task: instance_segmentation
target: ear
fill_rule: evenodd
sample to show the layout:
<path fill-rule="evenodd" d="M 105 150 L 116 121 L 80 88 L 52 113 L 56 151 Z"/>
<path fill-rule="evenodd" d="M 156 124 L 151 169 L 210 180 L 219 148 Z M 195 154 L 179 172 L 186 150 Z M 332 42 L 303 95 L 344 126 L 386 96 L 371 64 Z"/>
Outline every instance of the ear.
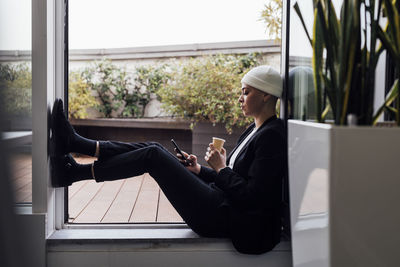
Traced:
<path fill-rule="evenodd" d="M 266 93 L 265 93 L 263 97 L 264 104 L 265 103 L 271 98 L 271 95 Z"/>

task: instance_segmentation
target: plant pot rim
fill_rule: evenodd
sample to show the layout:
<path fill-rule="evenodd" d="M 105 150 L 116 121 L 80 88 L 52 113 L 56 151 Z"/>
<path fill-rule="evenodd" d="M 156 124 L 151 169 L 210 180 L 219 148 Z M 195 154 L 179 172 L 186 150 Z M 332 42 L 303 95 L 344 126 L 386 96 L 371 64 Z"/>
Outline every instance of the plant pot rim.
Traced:
<path fill-rule="evenodd" d="M 75 126 L 84 126 L 107 127 L 135 128 L 176 129 L 190 130 L 190 121 L 178 118 L 171 118 L 166 118 L 100 118 L 78 119 L 70 119 L 71 124 Z"/>
<path fill-rule="evenodd" d="M 398 126 L 393 122 L 386 122 L 380 123 L 379 122 L 377 126 L 367 125 L 347 126 L 340 125 L 336 125 L 332 123 L 321 123 L 313 121 L 304 121 L 298 120 L 290 119 L 289 118 L 288 123 L 293 124 L 307 126 L 324 129 L 374 129 L 378 130 L 387 129 L 396 129 L 400 130 L 400 127 L 396 127 Z"/>

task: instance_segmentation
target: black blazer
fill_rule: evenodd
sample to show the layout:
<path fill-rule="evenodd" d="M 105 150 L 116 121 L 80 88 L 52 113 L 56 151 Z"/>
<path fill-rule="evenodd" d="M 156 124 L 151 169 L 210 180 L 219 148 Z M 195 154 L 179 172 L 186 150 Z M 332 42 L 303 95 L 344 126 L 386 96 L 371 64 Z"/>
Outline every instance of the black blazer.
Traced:
<path fill-rule="evenodd" d="M 283 121 L 274 116 L 264 122 L 237 156 L 233 169 L 226 167 L 217 174 L 213 169 L 202 166 L 199 177 L 208 182 L 212 182 L 225 193 L 230 216 L 229 220 L 232 243 L 239 252 L 251 254 L 260 254 L 272 250 L 275 245 L 279 243 L 281 232 L 281 211 L 282 189 L 286 156 L 286 137 Z M 232 154 L 249 133 L 255 128 L 254 122 L 244 132 L 239 139 L 237 145 L 227 158 L 227 165 Z"/>

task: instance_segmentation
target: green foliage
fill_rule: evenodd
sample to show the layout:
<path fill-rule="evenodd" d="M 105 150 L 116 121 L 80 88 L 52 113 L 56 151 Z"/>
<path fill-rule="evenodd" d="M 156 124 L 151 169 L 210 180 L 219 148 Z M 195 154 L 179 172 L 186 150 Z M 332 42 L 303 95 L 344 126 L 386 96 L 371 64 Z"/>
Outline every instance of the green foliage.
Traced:
<path fill-rule="evenodd" d="M 141 66 L 136 68 L 137 76 L 135 82 L 137 87 L 141 88 L 143 87 L 147 89 L 149 96 L 150 94 L 151 93 L 156 93 L 161 87 L 163 85 L 167 82 L 167 80 L 171 78 L 168 72 L 166 71 L 167 65 L 162 65 L 160 66 Z"/>
<path fill-rule="evenodd" d="M 0 64 L 0 80 L 1 82 L 10 81 L 12 82 L 18 78 L 19 72 L 18 70 L 19 66 L 14 66 L 10 64 Z"/>
<path fill-rule="evenodd" d="M 385 101 L 374 117 L 374 124 L 376 123 L 380 115 L 383 111 L 386 111 L 393 114 L 396 119 L 397 125 L 400 126 L 400 91 L 399 87 L 400 77 L 400 0 L 391 1 L 389 0 L 383 0 L 383 6 L 384 12 L 387 18 L 387 24 L 384 31 L 378 24 L 377 27 L 377 34 L 380 40 L 390 56 L 394 62 L 394 76 L 395 78 L 391 89 L 386 96 Z"/>
<path fill-rule="evenodd" d="M 269 0 L 269 2 L 268 3 L 264 5 L 264 9 L 262 10 L 260 20 L 264 22 L 266 26 L 266 31 L 269 38 L 279 41 L 280 41 L 281 34 L 282 18 L 282 11 L 283 1 L 281 0 Z"/>
<path fill-rule="evenodd" d="M 312 40 L 305 26 L 298 4 L 296 3 L 294 7 L 302 22 L 307 35 L 313 48 L 313 65 L 317 120 L 323 123 L 328 110 L 332 110 L 335 124 L 344 125 L 348 114 L 356 114 L 359 125 L 370 125 L 376 122 L 378 117 L 385 108 L 380 108 L 377 115 L 373 116 L 375 84 L 375 72 L 378 60 L 383 51 L 387 49 L 389 53 L 397 63 L 396 68 L 399 69 L 399 58 L 400 32 L 398 6 L 394 1 L 379 1 L 377 6 L 375 0 L 355 0 L 343 1 L 339 19 L 330 0 L 315 0 L 314 5 L 314 23 Z M 383 2 L 388 20 L 388 26 L 384 32 L 379 24 Z M 391 104 L 396 97 L 400 98 L 395 82 L 392 89 L 383 106 Z M 379 44 L 378 39 L 384 44 Z M 400 119 L 397 115 L 399 124 Z"/>
<path fill-rule="evenodd" d="M 106 118 L 110 118 L 113 111 L 117 111 L 120 106 L 120 101 L 114 101 L 117 97 L 117 93 L 125 89 L 128 90 L 132 85 L 126 71 L 112 64 L 110 60 L 101 60 L 103 61 L 94 62 L 90 67 L 86 68 L 82 75 L 84 81 L 88 86 L 89 90 L 93 90 L 97 92 L 100 103 L 97 107 L 100 113 L 102 113 Z"/>
<path fill-rule="evenodd" d="M 137 67 L 135 72 L 128 72 L 125 68 L 114 65 L 110 60 L 105 59 L 101 61 L 95 62 L 83 72 L 83 76 L 84 80 L 87 84 L 89 89 L 97 92 L 100 103 L 96 108 L 107 118 L 111 117 L 113 111 L 118 112 L 118 117 L 143 117 L 145 107 L 150 100 L 150 94 L 157 91 L 161 84 L 165 83 L 168 76 L 165 71 L 165 66 L 156 67 L 152 66 L 145 66 Z"/>
<path fill-rule="evenodd" d="M 224 123 L 228 132 L 231 132 L 233 126 L 246 126 L 251 121 L 244 117 L 238 103 L 241 85 L 240 81 L 243 75 L 252 67 L 256 65 L 258 58 L 258 54 L 250 54 L 245 56 L 220 55 L 197 58 L 193 58 L 179 66 L 175 66 L 171 72 L 170 79 L 161 88 L 158 92 L 165 109 L 178 116 L 189 118 L 194 122 L 203 121 L 210 121 L 214 123 Z"/>
<path fill-rule="evenodd" d="M 88 90 L 88 84 L 84 81 L 80 72 L 70 72 L 69 77 L 69 89 L 68 93 L 69 101 L 69 117 L 77 119 L 82 119 L 87 118 L 88 114 L 87 113 L 87 108 L 92 107 L 96 107 L 97 103 L 95 99 L 91 94 L 90 90 Z"/>
<path fill-rule="evenodd" d="M 31 116 L 32 100 L 32 77 L 30 69 L 27 63 L 22 63 L 20 64 L 0 64 L 0 78 L 1 104 L 3 111 L 8 116 Z"/>
<path fill-rule="evenodd" d="M 119 90 L 117 94 L 116 99 L 124 102 L 124 109 L 122 112 L 122 117 L 144 117 L 144 111 L 145 107 L 149 102 L 151 93 L 156 93 L 160 86 L 165 83 L 169 76 L 165 70 L 166 66 L 165 65 L 157 66 L 157 67 L 149 65 L 150 66 L 140 66 L 135 69 L 135 78 L 133 82 L 134 84 L 133 90 L 128 90 L 127 88 Z"/>
<path fill-rule="evenodd" d="M 89 67 L 82 71 L 71 72 L 69 76 L 69 113 L 71 118 L 87 118 L 87 108 L 95 107 L 106 117 L 110 118 L 115 111 L 119 117 L 142 117 L 146 106 L 150 100 L 150 94 L 155 93 L 164 104 L 164 107 L 175 115 L 192 119 L 193 122 L 202 121 L 220 122 L 225 124 L 228 131 L 231 131 L 233 126 L 243 126 L 251 122 L 243 116 L 238 104 L 238 99 L 240 92 L 240 79 L 249 69 L 256 65 L 261 56 L 255 53 L 243 56 L 222 55 L 191 59 L 181 64 L 176 64 L 172 67 L 165 65 L 150 65 L 137 67 L 134 71 L 130 72 L 113 64 L 110 60 L 104 60 L 92 63 Z M 0 64 L 1 101 L 3 106 L 8 114 L 21 115 L 31 115 L 31 72 L 27 64 Z M 92 90 L 97 92 L 98 100 L 92 96 Z"/>

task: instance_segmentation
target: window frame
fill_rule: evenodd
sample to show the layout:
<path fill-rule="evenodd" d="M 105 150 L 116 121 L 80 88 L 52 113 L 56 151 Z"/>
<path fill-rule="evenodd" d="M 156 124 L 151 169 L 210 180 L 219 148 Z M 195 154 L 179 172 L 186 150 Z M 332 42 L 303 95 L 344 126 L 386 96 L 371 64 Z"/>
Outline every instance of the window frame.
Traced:
<path fill-rule="evenodd" d="M 33 149 L 33 192 L 32 209 L 33 213 L 47 213 L 46 233 L 48 237 L 56 231 L 100 229 L 108 230 L 110 234 L 114 233 L 118 235 L 118 230 L 130 229 L 140 235 L 140 231 L 147 229 L 174 230 L 180 230 L 184 233 L 191 229 L 184 223 L 120 223 L 98 224 L 89 223 L 81 224 L 68 224 L 68 210 L 67 206 L 68 188 L 52 188 L 49 174 L 48 135 L 43 129 L 49 129 L 49 113 L 55 98 L 63 98 L 67 107 L 68 103 L 68 0 L 57 1 L 47 0 L 39 0 L 32 8 L 32 45 L 32 54 L 33 84 L 35 100 L 33 104 L 33 115 L 35 119 L 33 127 L 34 132 Z M 160 240 L 164 238 L 156 233 L 150 239 Z M 177 239 L 188 238 L 183 234 L 176 234 Z M 195 239 L 205 239 L 195 235 Z M 281 61 L 282 68 L 286 65 Z M 47 120 L 42 119 L 47 116 Z"/>
<path fill-rule="evenodd" d="M 68 0 L 64 0 L 64 7 L 65 11 L 59 13 L 60 16 L 63 16 L 64 23 L 62 28 L 59 28 L 58 32 L 63 32 L 64 34 L 62 41 L 64 45 L 63 49 L 64 53 L 63 55 L 65 60 L 64 59 L 63 86 L 63 93 L 59 93 L 64 96 L 64 109 L 67 110 L 68 106 L 68 82 L 69 66 L 68 68 L 69 63 L 68 38 L 69 34 L 68 30 L 69 26 L 68 15 L 69 14 L 68 7 Z M 60 229 L 71 228 L 79 228 L 81 224 L 85 227 L 90 223 L 68 223 L 68 190 L 66 187 L 63 194 L 64 202 L 63 212 L 64 214 L 61 220 L 64 226 L 60 226 Z M 138 224 L 140 228 L 143 225 L 151 225 L 155 224 L 160 225 L 160 228 L 168 227 L 168 225 L 183 224 L 181 223 L 159 223 L 155 222 L 147 223 L 131 223 L 127 222 L 126 224 L 131 225 L 131 227 L 135 227 Z M 92 223 L 93 227 L 102 227 L 99 225 L 104 225 L 104 223 Z M 184 46 L 189 47 L 193 50 L 192 45 L 174 45 L 177 46 Z M 112 228 L 116 228 L 115 224 L 110 224 Z M 117 223 L 118 225 L 122 224 L 125 222 Z M 61 197 L 58 198 L 60 203 L 61 201 Z M 163 54 L 167 54 L 166 53 L 163 49 Z M 172 52 L 176 54 L 178 52 L 174 51 Z M 250 44 L 254 46 L 254 43 Z M 201 44 L 199 48 L 202 48 Z M 215 48 L 216 47 L 210 47 Z M 257 41 L 252 41 L 253 42 Z"/>
<path fill-rule="evenodd" d="M 54 2 L 47 0 L 48 14 L 47 32 L 48 36 L 47 44 L 48 48 L 47 54 L 48 58 L 47 62 L 53 62 L 46 66 L 48 79 L 49 80 L 46 97 L 51 100 L 49 105 L 51 106 L 55 98 L 63 98 L 66 111 L 68 107 L 68 56 L 69 52 L 68 47 L 68 0 Z M 90 223 L 74 224 L 68 223 L 68 188 L 51 188 L 50 177 L 48 173 L 48 167 L 47 170 L 41 169 L 42 175 L 33 177 L 36 181 L 41 176 L 47 171 L 48 183 L 45 185 L 48 190 L 47 200 L 48 223 L 49 232 L 60 230 L 74 230 L 103 229 L 118 236 L 118 230 L 131 229 L 139 235 L 143 237 L 143 231 L 146 229 L 156 229 L 165 230 L 182 229 L 182 233 L 186 232 L 190 228 L 184 223 L 112 223 L 106 224 Z M 35 201 L 34 206 L 34 211 L 45 212 L 44 203 Z M 39 147 L 37 143 L 34 148 L 43 155 L 46 150 L 48 145 Z M 44 195 L 44 184 L 40 183 L 41 190 L 32 193 L 36 195 Z M 162 239 L 162 233 L 152 236 L 157 240 Z M 177 232 L 176 238 L 181 239 L 184 235 Z M 37 68 L 44 68 L 43 62 L 41 65 L 37 64 Z M 41 98 L 45 97 L 45 92 L 42 92 Z M 42 135 L 42 139 L 47 138 L 47 135 Z M 47 153 L 44 158 L 48 157 Z M 44 45 L 40 48 L 44 49 Z"/>
<path fill-rule="evenodd" d="M 32 128 L 33 132 L 32 149 L 32 208 L 28 208 L 18 211 L 23 229 L 29 229 L 28 242 L 23 242 L 30 246 L 30 252 L 34 259 L 35 265 L 42 266 L 48 265 L 55 266 L 61 261 L 68 265 L 76 263 L 77 258 L 91 264 L 104 264 L 103 257 L 116 259 L 113 265 L 124 266 L 129 262 L 141 260 L 147 264 L 162 266 L 167 262 L 191 263 L 194 257 L 200 257 L 205 264 L 211 264 L 216 260 L 226 262 L 231 265 L 256 264 L 269 264 L 283 266 L 288 266 L 291 261 L 291 250 L 289 241 L 283 242 L 271 252 L 262 256 L 250 258 L 237 253 L 231 242 L 225 239 L 212 239 L 200 237 L 193 232 L 187 225 L 122 224 L 96 225 L 92 224 L 73 226 L 64 223 L 64 210 L 65 188 L 51 188 L 49 168 L 49 161 L 50 111 L 55 98 L 62 98 L 64 91 L 64 55 L 63 18 L 65 1 L 41 0 L 36 0 L 32 6 Z M 124 257 L 118 257 L 119 253 L 124 253 Z"/>

